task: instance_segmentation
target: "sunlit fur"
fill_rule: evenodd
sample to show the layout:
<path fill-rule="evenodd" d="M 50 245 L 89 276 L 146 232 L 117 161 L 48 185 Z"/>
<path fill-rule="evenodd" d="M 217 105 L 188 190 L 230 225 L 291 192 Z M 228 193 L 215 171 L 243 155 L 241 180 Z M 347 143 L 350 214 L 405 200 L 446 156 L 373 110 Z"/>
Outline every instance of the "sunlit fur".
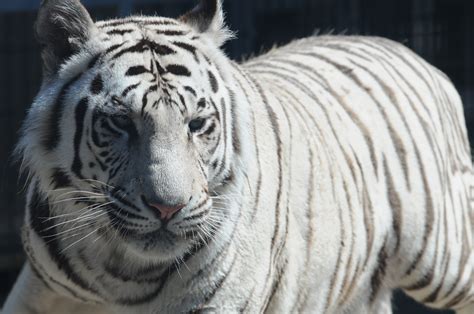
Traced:
<path fill-rule="evenodd" d="M 473 313 L 467 306 L 474 301 L 473 202 L 472 164 L 460 97 L 445 75 L 399 44 L 381 38 L 321 36 L 299 40 L 238 65 L 227 58 L 219 47 L 232 35 L 223 24 L 221 5 L 218 0 L 212 20 L 198 20 L 206 14 L 189 14 L 180 19 L 138 17 L 100 22 L 87 27 L 89 36 L 84 43 L 77 36 L 71 41 L 77 49 L 54 73 L 48 75 L 26 118 L 17 150 L 29 179 L 28 201 L 22 239 L 29 259 L 3 310 L 7 313 L 174 313 L 201 311 L 263 313 L 391 313 L 391 291 L 399 287 L 417 300 L 435 308 L 464 308 L 465 313 Z M 143 200 L 158 197 L 170 203 L 187 205 L 168 222 L 166 233 L 160 216 Z M 201 117 L 207 119 L 201 131 L 191 131 L 191 120 Z M 44 66 L 53 72 L 58 59 L 50 50 Z M 68 0 L 67 14 L 74 14 L 78 1 Z"/>

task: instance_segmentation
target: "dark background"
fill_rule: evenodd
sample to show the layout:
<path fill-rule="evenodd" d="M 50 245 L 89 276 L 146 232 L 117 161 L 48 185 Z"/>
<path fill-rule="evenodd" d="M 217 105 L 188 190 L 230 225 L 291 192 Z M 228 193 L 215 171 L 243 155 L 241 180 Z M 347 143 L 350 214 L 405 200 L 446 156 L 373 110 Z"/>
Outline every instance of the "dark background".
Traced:
<path fill-rule="evenodd" d="M 445 72 L 451 78 L 463 97 L 467 124 L 472 139 L 474 115 L 474 1 L 469 0 L 241 0 L 224 0 L 224 7 L 227 13 L 227 20 L 232 29 L 238 31 L 238 39 L 226 44 L 225 49 L 230 57 L 240 60 L 269 49 L 275 44 L 284 44 L 293 39 L 319 33 L 378 35 L 390 38 L 406 44 L 430 62 Z M 16 141 L 21 121 L 39 87 L 41 74 L 38 47 L 34 40 L 32 29 L 39 0 L 0 0 L 0 220 L 0 305 L 11 287 L 24 258 L 20 243 L 19 230 L 22 221 L 24 196 L 16 165 L 12 163 L 11 152 Z M 194 6 L 194 0 L 83 0 L 96 20 L 139 13 L 176 17 Z M 394 313 L 430 313 L 400 293 L 396 293 L 394 300 Z"/>

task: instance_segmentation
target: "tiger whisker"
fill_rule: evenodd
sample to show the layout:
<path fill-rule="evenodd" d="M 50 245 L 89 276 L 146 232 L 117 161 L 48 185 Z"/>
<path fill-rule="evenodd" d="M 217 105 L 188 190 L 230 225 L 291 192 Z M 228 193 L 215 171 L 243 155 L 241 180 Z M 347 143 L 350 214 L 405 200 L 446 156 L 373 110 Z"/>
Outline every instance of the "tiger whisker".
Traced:
<path fill-rule="evenodd" d="M 71 201 L 82 200 L 88 200 L 88 199 L 92 200 L 96 199 L 100 199 L 107 198 L 104 196 L 83 196 L 81 197 L 77 197 L 60 200 L 52 202 L 49 203 L 52 204 L 57 204 Z"/>
<path fill-rule="evenodd" d="M 99 230 L 99 228 L 96 229 L 89 233 L 85 236 L 69 245 L 60 251 L 62 252 L 60 253 L 64 253 L 65 251 L 78 243 L 82 241 L 91 235 Z"/>
<path fill-rule="evenodd" d="M 83 218 L 95 215 L 96 213 L 92 213 L 87 215 L 82 215 L 74 219 L 58 223 L 43 230 L 46 231 L 62 225 L 80 220 Z M 110 202 L 102 204 L 90 209 L 91 210 L 95 210 L 104 206 L 106 206 L 112 203 L 113 202 Z M 94 218 L 96 218 L 95 216 Z"/>

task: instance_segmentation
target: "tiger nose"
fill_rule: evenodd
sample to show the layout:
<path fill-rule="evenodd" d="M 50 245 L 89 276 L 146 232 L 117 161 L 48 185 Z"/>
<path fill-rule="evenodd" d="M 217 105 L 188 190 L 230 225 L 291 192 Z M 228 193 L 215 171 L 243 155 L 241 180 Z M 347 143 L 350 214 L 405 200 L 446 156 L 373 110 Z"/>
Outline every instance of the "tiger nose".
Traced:
<path fill-rule="evenodd" d="M 156 209 L 160 214 L 160 219 L 164 221 L 168 221 L 169 220 L 178 212 L 183 208 L 186 206 L 182 204 L 173 205 L 156 202 L 147 202 L 148 205 L 154 209 Z"/>

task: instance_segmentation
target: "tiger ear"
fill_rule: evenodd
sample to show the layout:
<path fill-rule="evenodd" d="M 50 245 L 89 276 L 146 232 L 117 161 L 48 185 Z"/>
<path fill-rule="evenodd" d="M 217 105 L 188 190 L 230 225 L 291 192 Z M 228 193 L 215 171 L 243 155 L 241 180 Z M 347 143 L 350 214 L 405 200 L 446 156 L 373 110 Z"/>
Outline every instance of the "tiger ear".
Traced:
<path fill-rule="evenodd" d="M 219 47 L 223 45 L 228 40 L 234 37 L 233 32 L 229 30 L 225 24 L 221 0 L 200 0 L 199 4 L 192 10 L 179 18 L 179 20 L 191 26 L 199 32 L 210 36 Z"/>
<path fill-rule="evenodd" d="M 43 0 L 40 7 L 35 25 L 36 38 L 42 47 L 42 53 L 44 74 L 46 77 L 55 74 L 58 70 L 61 64 L 75 53 L 79 51 L 80 47 L 90 38 L 95 26 L 89 14 L 79 0 Z"/>

